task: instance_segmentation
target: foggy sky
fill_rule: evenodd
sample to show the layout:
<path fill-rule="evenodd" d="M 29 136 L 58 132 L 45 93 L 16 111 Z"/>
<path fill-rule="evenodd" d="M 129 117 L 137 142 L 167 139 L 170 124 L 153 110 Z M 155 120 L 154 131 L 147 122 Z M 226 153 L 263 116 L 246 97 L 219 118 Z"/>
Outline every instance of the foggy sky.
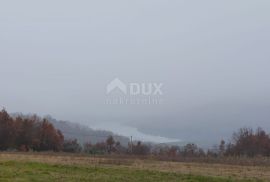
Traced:
<path fill-rule="evenodd" d="M 116 130 L 114 126 L 132 127 L 145 134 L 177 139 L 211 141 L 228 137 L 237 128 L 245 126 L 270 128 L 270 51 L 270 2 L 266 0 L 212 1 L 151 0 L 121 1 L 63 1 L 16 1 L 1 2 L 0 9 L 0 106 L 11 112 L 36 113 L 40 115 L 49 114 L 58 119 L 67 120 L 87 124 L 91 127 L 102 126 L 108 129 Z M 116 77 L 127 83 L 139 82 L 137 83 L 158 82 L 163 83 L 163 103 L 159 105 L 105 105 L 106 85 Z"/>

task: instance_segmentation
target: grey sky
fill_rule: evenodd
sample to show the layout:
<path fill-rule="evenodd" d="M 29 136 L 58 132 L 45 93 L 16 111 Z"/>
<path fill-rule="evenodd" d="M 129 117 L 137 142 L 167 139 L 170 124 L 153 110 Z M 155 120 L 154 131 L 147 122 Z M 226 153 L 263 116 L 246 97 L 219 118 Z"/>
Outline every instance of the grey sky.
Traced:
<path fill-rule="evenodd" d="M 137 128 L 142 133 L 187 140 L 214 140 L 216 136 L 221 138 L 229 136 L 236 128 L 244 126 L 261 126 L 270 129 L 269 119 L 270 113 L 270 33 L 270 1 L 264 0 L 188 1 L 175 0 L 97 1 L 16 1 L 0 2 L 0 61 L 1 65 L 0 78 L 0 104 L 10 112 L 37 113 L 41 115 L 49 114 L 56 118 L 86 123 L 92 126 L 112 126 L 113 124 Z M 164 103 L 160 105 L 107 105 L 103 103 L 106 97 L 106 85 L 117 76 L 125 83 L 138 82 L 163 82 Z"/>

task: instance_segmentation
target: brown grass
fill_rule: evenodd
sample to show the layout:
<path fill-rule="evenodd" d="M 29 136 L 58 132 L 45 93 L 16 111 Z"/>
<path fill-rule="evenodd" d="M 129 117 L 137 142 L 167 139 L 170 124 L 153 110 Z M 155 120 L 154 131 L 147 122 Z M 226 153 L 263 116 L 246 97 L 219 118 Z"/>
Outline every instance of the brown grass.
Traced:
<path fill-rule="evenodd" d="M 106 157 L 99 156 L 97 157 L 93 156 L 79 155 L 70 154 L 52 153 L 8 153 L 0 153 L 0 162 L 5 161 L 10 161 L 14 160 L 19 161 L 29 161 L 46 163 L 53 164 L 76 165 L 80 165 L 105 166 L 109 167 L 118 166 L 137 169 L 142 169 L 162 171 L 177 172 L 177 173 L 186 174 L 200 175 L 207 176 L 219 176 L 239 178 L 252 178 L 261 179 L 265 180 L 270 181 L 270 166 L 243 166 L 239 165 L 219 164 L 208 163 L 186 162 L 175 162 L 161 161 L 150 159 L 141 159 L 124 157 L 122 158 L 116 156 Z"/>

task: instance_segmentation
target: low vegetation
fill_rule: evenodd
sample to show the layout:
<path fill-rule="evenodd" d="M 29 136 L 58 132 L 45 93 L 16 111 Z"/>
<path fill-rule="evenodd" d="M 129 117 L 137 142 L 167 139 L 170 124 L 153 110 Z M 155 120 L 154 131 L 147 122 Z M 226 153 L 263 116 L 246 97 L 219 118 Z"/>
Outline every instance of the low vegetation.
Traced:
<path fill-rule="evenodd" d="M 0 181 L 96 181 L 108 181 L 112 182 L 116 181 L 143 182 L 175 181 L 188 182 L 261 182 L 269 180 L 269 168 L 265 167 L 251 167 L 220 165 L 212 165 L 200 163 L 191 163 L 167 162 L 148 160 L 130 159 L 98 158 L 87 156 L 66 155 L 55 154 L 51 155 L 39 153 L 34 154 L 3 153 L 0 156 Z"/>

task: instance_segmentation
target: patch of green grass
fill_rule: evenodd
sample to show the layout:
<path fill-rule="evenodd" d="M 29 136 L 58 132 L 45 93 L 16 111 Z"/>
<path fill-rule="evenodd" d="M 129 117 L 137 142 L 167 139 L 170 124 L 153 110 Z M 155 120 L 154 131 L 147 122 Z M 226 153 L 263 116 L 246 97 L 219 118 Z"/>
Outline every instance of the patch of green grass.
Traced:
<path fill-rule="evenodd" d="M 23 182 L 34 181 L 52 181 L 61 181 L 65 182 L 74 181 L 74 182 L 81 181 L 108 182 L 166 182 L 170 181 L 175 182 L 244 182 L 248 181 L 252 182 L 257 180 L 237 180 L 229 178 L 210 177 L 187 175 L 180 174 L 167 172 L 162 172 L 146 170 L 138 170 L 129 168 L 119 167 L 102 167 L 71 165 L 57 165 L 41 163 L 33 162 L 27 162 L 10 161 L 6 162 L 0 162 L 0 181 L 19 181 Z"/>

